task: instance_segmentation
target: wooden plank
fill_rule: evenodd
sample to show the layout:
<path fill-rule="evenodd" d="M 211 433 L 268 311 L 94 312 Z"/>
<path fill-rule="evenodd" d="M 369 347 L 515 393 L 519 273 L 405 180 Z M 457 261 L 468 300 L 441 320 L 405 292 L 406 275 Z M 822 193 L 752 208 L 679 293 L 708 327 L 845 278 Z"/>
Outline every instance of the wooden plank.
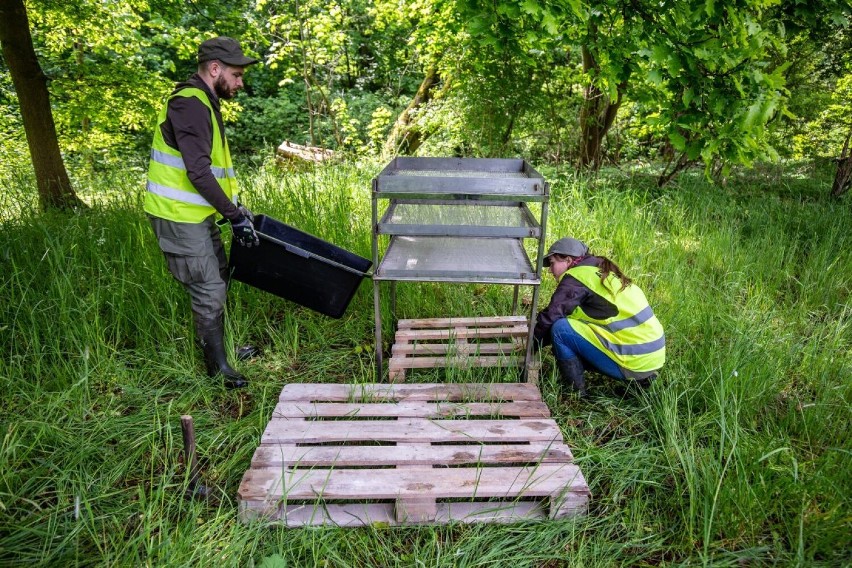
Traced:
<path fill-rule="evenodd" d="M 528 333 L 528 329 L 526 325 L 520 326 L 511 326 L 480 328 L 458 328 L 448 329 L 410 330 L 398 330 L 395 335 L 397 341 L 403 340 L 410 341 L 439 340 L 458 339 L 471 339 L 509 337 L 515 336 L 520 337 L 525 337 Z"/>
<path fill-rule="evenodd" d="M 391 370 L 389 368 L 388 377 L 388 383 L 404 383 L 406 376 L 406 371 L 403 367 Z M 403 339 L 397 341 L 395 339 L 394 347 L 398 344 L 401 346 L 410 344 L 407 340 Z"/>
<path fill-rule="evenodd" d="M 284 471 L 280 468 L 253 468 L 246 472 L 238 491 L 242 500 L 276 503 L 284 499 L 313 500 L 319 498 L 331 500 L 364 499 L 433 498 L 549 497 L 555 494 L 564 495 L 570 492 L 589 495 L 588 489 L 578 467 L 572 464 L 541 464 L 528 467 L 446 468 L 438 476 L 433 468 L 398 469 L 344 469 Z"/>
<path fill-rule="evenodd" d="M 403 418 L 387 421 L 306 421 L 302 419 L 284 419 L 272 418 L 262 436 L 261 440 L 263 444 L 318 443 L 340 441 L 348 442 L 369 441 L 408 442 L 487 442 L 562 441 L 560 429 L 552 419 L 478 420 L 436 420 L 416 418 Z"/>
<path fill-rule="evenodd" d="M 397 498 L 395 502 L 395 515 L 397 523 L 425 523 L 434 520 L 437 514 L 437 503 L 434 496 L 419 496 L 413 497 L 410 496 L 402 498 Z M 422 466 L 414 465 L 406 465 L 402 464 L 397 466 L 398 471 L 408 470 L 423 471 Z M 412 444 L 413 449 L 417 450 L 418 447 L 429 449 L 430 444 Z"/>
<path fill-rule="evenodd" d="M 396 368 L 398 369 L 389 370 L 388 378 L 388 382 L 392 384 L 400 384 L 405 382 L 406 374 L 406 368 Z"/>
<path fill-rule="evenodd" d="M 268 512 L 264 520 L 280 520 L 284 526 L 291 528 L 311 526 L 330 525 L 341 527 L 354 527 L 376 525 L 398 526 L 405 523 L 397 522 L 394 512 L 394 505 L 389 503 L 366 503 L 326 504 L 319 502 L 296 505 L 288 505 L 277 508 L 268 506 L 264 507 Z M 437 503 L 435 517 L 429 523 L 444 524 L 452 522 L 470 523 L 474 522 L 505 523 L 533 520 L 547 519 L 548 500 L 540 500 L 520 500 L 506 501 Z M 241 502 L 240 516 L 244 522 L 261 517 L 258 510 L 243 506 L 245 502 Z"/>
<path fill-rule="evenodd" d="M 523 366 L 525 359 L 521 356 L 447 356 L 443 357 L 408 357 L 403 360 L 392 358 L 388 361 L 388 369 L 440 368 L 451 366 L 455 368 L 492 367 L 516 367 Z"/>
<path fill-rule="evenodd" d="M 399 385 L 387 384 L 308 384 L 287 384 L 282 391 L 279 401 L 355 402 L 373 400 L 414 401 L 435 401 L 439 400 L 454 401 L 504 401 L 541 400 L 541 394 L 536 386 L 526 383 L 469 383 L 447 384 L 403 384 Z"/>
<path fill-rule="evenodd" d="M 276 467 L 336 467 L 402 465 L 439 465 L 568 463 L 574 460 L 569 448 L 562 442 L 535 442 L 528 444 L 508 444 L 492 445 L 470 444 L 447 445 L 347 446 L 327 446 L 261 445 L 255 452 L 251 463 L 253 468 Z"/>
<path fill-rule="evenodd" d="M 585 491 L 571 491 L 563 490 L 551 496 L 549 500 L 549 506 L 548 517 L 551 519 L 557 519 L 588 513 L 588 505 L 590 498 L 590 493 L 588 489 Z M 585 479 L 581 484 L 586 485 Z"/>
<path fill-rule="evenodd" d="M 472 502 L 439 503 L 435 521 L 439 523 L 460 522 L 475 522 L 504 523 L 546 518 L 547 500 L 518 500 L 506 501 Z"/>
<path fill-rule="evenodd" d="M 393 503 L 360 503 L 338 504 L 309 503 L 307 504 L 282 506 L 276 517 L 282 520 L 287 527 L 313 526 L 320 525 L 335 525 L 341 527 L 349 527 L 366 526 L 376 524 L 397 525 Z"/>
<path fill-rule="evenodd" d="M 419 343 L 393 344 L 391 353 L 393 357 L 402 356 L 434 355 L 464 353 L 470 355 L 514 354 L 517 355 L 521 352 L 522 348 L 518 347 L 512 342 L 506 342 L 500 343 L 483 343 L 473 344 L 467 343 L 462 346 L 455 343 L 450 344 L 446 343 Z"/>
<path fill-rule="evenodd" d="M 278 403 L 272 413 L 272 418 L 347 417 L 412 417 L 435 418 L 458 416 L 492 416 L 544 418 L 551 416 L 547 405 L 542 401 L 496 402 L 479 403 L 408 401 L 392 403 L 354 403 L 332 402 L 322 403 L 289 401 Z"/>
<path fill-rule="evenodd" d="M 459 326 L 470 327 L 474 327 L 516 325 L 527 325 L 529 320 L 527 316 L 499 316 L 495 317 L 442 318 L 414 319 L 399 320 L 396 328 L 402 330 L 417 329 L 444 328 L 450 328 Z"/>

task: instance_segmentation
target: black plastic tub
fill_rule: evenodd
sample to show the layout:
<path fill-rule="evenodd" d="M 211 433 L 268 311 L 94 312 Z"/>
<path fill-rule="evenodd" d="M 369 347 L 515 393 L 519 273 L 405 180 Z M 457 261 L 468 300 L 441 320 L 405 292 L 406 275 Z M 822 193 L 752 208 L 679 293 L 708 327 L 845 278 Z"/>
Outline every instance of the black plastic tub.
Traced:
<path fill-rule="evenodd" d="M 341 318 L 362 280 L 373 263 L 368 260 L 265 215 L 256 215 L 254 225 L 260 239 L 260 246 L 247 248 L 233 242 L 230 252 L 230 263 L 232 278 L 334 318 Z"/>

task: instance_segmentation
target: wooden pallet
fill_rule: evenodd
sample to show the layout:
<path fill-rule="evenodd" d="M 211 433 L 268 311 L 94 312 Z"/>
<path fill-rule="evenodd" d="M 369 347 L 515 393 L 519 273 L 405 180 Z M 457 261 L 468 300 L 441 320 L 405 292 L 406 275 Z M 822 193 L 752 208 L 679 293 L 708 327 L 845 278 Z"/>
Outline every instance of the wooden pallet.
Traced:
<path fill-rule="evenodd" d="M 510 522 L 524 519 L 565 517 L 586 512 L 590 491 L 536 386 L 529 383 L 475 384 L 340 385 L 326 384 L 290 384 L 285 387 L 238 491 L 241 520 L 270 519 L 291 526 L 320 525 L 357 526 L 379 523 L 390 525 L 459 522 Z"/>
<path fill-rule="evenodd" d="M 390 382 L 404 382 L 407 370 L 420 368 L 523 367 L 525 361 L 526 341 L 528 334 L 528 319 L 524 316 L 506 316 L 500 317 L 415 319 L 399 320 L 390 359 L 388 365 Z M 539 368 L 531 366 L 527 371 L 527 381 L 537 385 Z"/>

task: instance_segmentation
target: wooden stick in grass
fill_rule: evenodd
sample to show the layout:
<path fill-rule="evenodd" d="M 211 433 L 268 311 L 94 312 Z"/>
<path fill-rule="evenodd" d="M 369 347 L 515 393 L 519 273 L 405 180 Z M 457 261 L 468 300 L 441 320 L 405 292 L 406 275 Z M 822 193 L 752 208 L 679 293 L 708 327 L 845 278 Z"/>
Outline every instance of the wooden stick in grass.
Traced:
<path fill-rule="evenodd" d="M 193 418 L 189 415 L 181 415 L 181 421 L 183 440 L 185 461 L 190 472 L 189 483 L 187 493 L 190 497 L 197 495 L 206 495 L 208 489 L 203 485 L 199 485 L 198 481 L 200 477 L 196 448 Z"/>

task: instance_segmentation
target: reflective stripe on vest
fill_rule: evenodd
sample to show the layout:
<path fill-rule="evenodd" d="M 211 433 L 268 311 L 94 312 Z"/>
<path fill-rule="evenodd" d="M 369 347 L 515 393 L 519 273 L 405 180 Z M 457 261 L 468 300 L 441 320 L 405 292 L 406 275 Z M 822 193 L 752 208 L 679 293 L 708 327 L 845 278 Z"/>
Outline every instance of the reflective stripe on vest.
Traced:
<path fill-rule="evenodd" d="M 182 156 L 173 156 L 160 150 L 152 149 L 151 152 L 150 160 L 175 168 L 186 171 L 185 165 Z M 211 170 L 214 176 L 218 179 L 230 177 L 235 179 L 235 173 L 233 168 L 215 167 L 211 165 Z"/>
<path fill-rule="evenodd" d="M 148 172 L 147 191 L 145 198 L 145 211 L 152 215 L 174 221 L 198 223 L 216 212 L 210 204 L 195 188 L 189 180 L 183 159 L 179 151 L 167 145 L 163 139 L 161 126 L 166 120 L 169 101 L 176 97 L 196 97 L 209 109 L 212 126 L 211 171 L 225 194 L 233 203 L 237 204 L 237 184 L 227 142 L 220 130 L 214 111 L 206 94 L 199 88 L 187 87 L 171 95 L 160 112 L 154 134 Z"/>
<path fill-rule="evenodd" d="M 601 283 L 598 266 L 577 266 L 566 272 L 591 290 L 616 306 L 619 314 L 603 320 L 590 317 L 579 307 L 567 316 L 568 321 L 577 332 L 625 369 L 638 372 L 651 371 L 661 368 L 665 361 L 665 337 L 662 326 L 650 307 L 644 294 L 638 286 L 632 285 L 620 291 L 621 281 L 611 272 L 605 280 L 606 286 Z"/>

